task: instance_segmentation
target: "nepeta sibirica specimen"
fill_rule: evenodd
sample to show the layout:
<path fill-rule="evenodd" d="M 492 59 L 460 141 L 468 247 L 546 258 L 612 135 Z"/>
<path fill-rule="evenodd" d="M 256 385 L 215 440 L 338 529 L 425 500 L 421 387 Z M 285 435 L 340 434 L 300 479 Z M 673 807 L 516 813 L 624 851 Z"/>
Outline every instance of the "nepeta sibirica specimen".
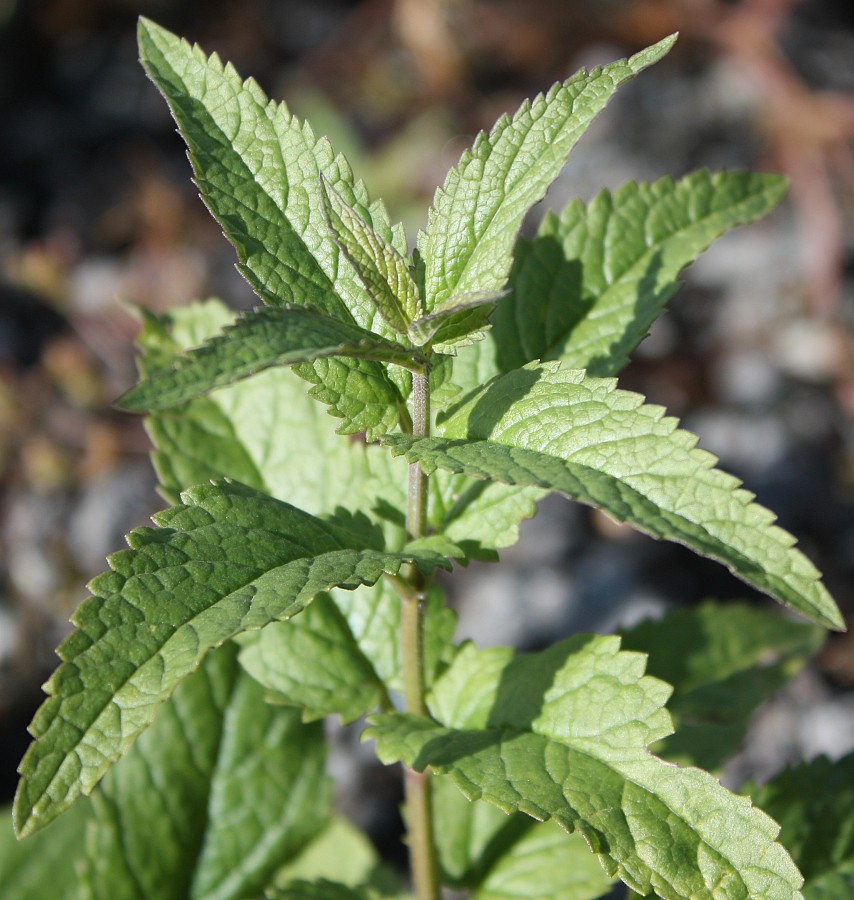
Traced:
<path fill-rule="evenodd" d="M 778 176 L 722 172 L 627 186 L 547 216 L 533 240 L 516 238 L 523 218 L 558 175 L 576 141 L 619 86 L 667 53 L 673 38 L 604 68 L 580 72 L 479 135 L 438 191 L 415 250 L 330 144 L 228 66 L 143 19 L 139 31 L 141 57 L 180 127 L 203 199 L 238 252 L 238 267 L 264 304 L 236 318 L 213 300 L 163 318 L 147 315 L 141 337 L 143 380 L 120 401 L 127 410 L 146 411 L 164 494 L 176 504 L 133 533 L 80 607 L 32 730 L 13 816 L 19 836 L 41 830 L 83 794 L 93 792 L 81 877 L 83 896 L 360 898 L 393 895 L 361 838 L 332 812 L 319 719 L 368 716 L 380 759 L 404 764 L 413 885 L 418 898 L 437 898 L 444 882 L 486 900 L 521 882 L 527 895 L 582 900 L 607 894 L 614 879 L 661 899 L 798 898 L 803 880 L 769 817 L 700 769 L 668 764 L 647 749 L 671 734 L 670 684 L 646 673 L 645 637 L 577 635 L 534 655 L 453 642 L 454 620 L 433 573 L 471 557 L 494 558 L 545 492 L 559 492 L 658 538 L 679 542 L 724 564 L 741 579 L 822 626 L 842 628 L 841 616 L 814 568 L 764 508 L 661 409 L 618 387 L 614 377 L 677 289 L 679 272 L 722 233 L 770 211 L 785 190 Z M 758 614 L 746 646 L 727 622 L 752 613 L 736 607 L 703 610 L 721 643 L 739 647 L 735 669 L 749 673 L 769 651 L 784 655 L 791 673 L 815 649 L 815 628 Z M 695 761 L 688 741 L 679 761 Z M 675 711 L 686 709 L 676 683 Z"/>

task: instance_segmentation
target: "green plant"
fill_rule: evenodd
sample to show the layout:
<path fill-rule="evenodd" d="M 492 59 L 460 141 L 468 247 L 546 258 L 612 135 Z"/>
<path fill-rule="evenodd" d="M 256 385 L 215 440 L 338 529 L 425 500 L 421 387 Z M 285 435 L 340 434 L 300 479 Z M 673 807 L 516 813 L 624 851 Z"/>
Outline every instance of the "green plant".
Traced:
<path fill-rule="evenodd" d="M 785 191 L 779 176 L 708 172 L 621 189 L 547 217 L 533 241 L 516 240 L 522 218 L 558 174 L 569 151 L 618 86 L 666 54 L 674 38 L 604 68 L 578 74 L 483 133 L 447 177 L 411 257 L 402 232 L 324 140 L 219 61 L 143 19 L 139 32 L 142 59 L 184 134 L 202 196 L 238 251 L 240 270 L 267 305 L 236 318 L 214 300 L 160 318 L 144 313 L 142 380 L 120 403 L 146 412 L 163 493 L 175 505 L 135 532 L 90 587 L 36 718 L 12 817 L 19 837 L 33 835 L 91 791 L 45 834 L 0 853 L 0 869 L 24 897 L 55 896 L 57 872 L 77 861 L 80 878 L 67 889 L 91 898 L 358 898 L 400 895 L 400 888 L 358 832 L 332 812 L 320 719 L 335 714 L 347 723 L 367 714 L 381 760 L 404 763 L 407 820 L 415 893 L 438 898 L 440 882 L 470 890 L 481 900 L 506 896 L 595 898 L 621 879 L 636 893 L 664 898 L 797 898 L 803 881 L 769 817 L 700 769 L 675 766 L 651 755 L 716 768 L 739 744 L 748 714 L 814 653 L 822 630 L 739 605 L 702 607 L 616 636 L 578 635 L 530 655 L 453 643 L 454 620 L 433 573 L 457 560 L 494 559 L 547 490 L 563 493 L 653 536 L 686 544 L 820 625 L 841 629 L 842 618 L 815 570 L 761 506 L 660 409 L 617 387 L 613 378 L 676 289 L 679 271 L 724 231 L 767 213 Z M 833 854 L 811 863 L 816 878 L 851 886 L 852 841 L 843 838 Z M 810 800 L 787 784 L 768 796 L 798 819 Z M 47 848 L 57 859 L 47 876 L 40 865 Z M 679 659 L 659 649 L 679 641 Z"/>

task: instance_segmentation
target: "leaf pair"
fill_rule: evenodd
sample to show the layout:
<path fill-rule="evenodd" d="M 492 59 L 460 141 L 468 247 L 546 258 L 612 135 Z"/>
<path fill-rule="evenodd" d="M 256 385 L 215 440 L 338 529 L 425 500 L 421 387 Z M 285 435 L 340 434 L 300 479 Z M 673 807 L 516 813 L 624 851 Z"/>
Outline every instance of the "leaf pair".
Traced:
<path fill-rule="evenodd" d="M 480 136 L 439 190 L 413 260 L 403 235 L 324 140 L 228 67 L 143 19 L 139 39 L 145 66 L 165 95 L 184 135 L 202 195 L 237 249 L 241 270 L 266 304 L 202 343 L 228 316 L 211 304 L 177 315 L 175 334 L 149 316 L 147 380 L 123 399 L 126 407 L 161 411 L 149 421 L 165 491 L 183 502 L 130 536 L 131 550 L 115 555 L 74 618 L 78 629 L 60 648 L 62 661 L 35 721 L 15 809 L 16 829 L 26 835 L 47 823 L 126 754 L 97 803 L 103 824 L 93 838 L 92 886 L 117 879 L 159 893 L 135 848 L 118 864 L 119 819 L 139 799 L 162 803 L 164 820 L 189 834 L 198 828 L 169 813 L 172 798 L 154 791 L 157 730 L 129 749 L 170 696 L 165 735 L 184 694 L 234 648 L 208 652 L 239 636 L 242 665 L 277 699 L 302 711 L 249 713 L 264 690 L 244 675 L 229 683 L 255 697 L 235 719 L 230 748 L 250 758 L 267 721 L 290 730 L 280 744 L 314 733 L 298 722 L 336 713 L 349 720 L 376 706 L 392 709 L 387 690 L 399 687 L 399 649 L 392 635 L 399 611 L 380 578 L 409 562 L 425 573 L 455 557 L 505 545 L 542 491 L 561 491 L 646 531 L 720 560 L 746 581 L 832 628 L 842 620 L 814 570 L 767 512 L 659 409 L 593 375 L 616 372 L 671 295 L 680 269 L 724 230 L 767 211 L 782 189 L 779 179 L 721 174 L 626 188 L 548 218 L 532 243 L 515 244 L 523 216 L 544 194 L 584 129 L 622 83 L 668 51 L 671 38 L 632 58 L 567 80 Z M 430 719 L 387 713 L 373 725 L 383 757 L 450 774 L 466 794 L 582 832 L 608 873 L 577 887 L 592 897 L 615 876 L 667 900 L 739 896 L 797 898 L 800 881 L 769 820 L 696 769 L 675 770 L 648 755 L 646 747 L 670 734 L 666 684 L 644 675 L 640 654 L 619 651 L 619 639 L 581 636 L 530 657 L 464 647 L 434 685 Z M 295 854 L 320 829 L 323 816 L 295 824 L 292 844 L 266 847 L 257 829 L 237 836 L 240 852 L 217 838 L 199 852 L 219 873 L 198 896 L 228 897 L 269 885 L 271 859 Z M 579 843 L 555 851 L 551 826 L 519 826 L 516 818 L 507 832 L 483 827 L 508 853 L 443 859 L 482 900 L 498 895 L 528 858 L 565 861 Z M 332 440 L 282 366 L 293 366 L 349 432 L 364 431 L 432 473 L 430 523 L 437 535 L 403 546 L 403 464 L 379 447 Z M 427 375 L 446 391 L 436 437 L 413 438 L 407 408 L 412 373 Z M 428 668 L 433 676 L 447 667 L 454 620 L 434 590 L 427 625 Z M 368 884 L 293 883 L 302 871 L 274 883 L 272 896 L 371 897 Z M 137 798 L 122 773 L 136 768 L 133 785 L 151 780 L 152 798 Z M 187 752 L 207 745 L 187 729 L 173 737 Z M 178 344 L 197 347 L 173 366 L 166 358 Z M 492 339 L 476 345 L 499 298 Z M 272 843 L 291 839 L 271 826 Z"/>
<path fill-rule="evenodd" d="M 390 226 L 383 206 L 369 202 L 363 186 L 354 180 L 346 162 L 280 105 L 270 103 L 254 81 L 241 82 L 235 71 L 143 18 L 139 31 L 141 56 L 148 71 L 165 96 L 187 142 L 198 184 L 208 205 L 237 249 L 240 269 L 264 302 L 288 309 L 275 336 L 250 313 L 229 336 L 228 351 L 219 342 L 190 357 L 174 375 L 163 375 L 124 398 L 127 409 L 166 408 L 270 365 L 300 363 L 299 373 L 317 385 L 313 395 L 344 420 L 342 429 L 375 436 L 399 424 L 409 384 L 385 366 L 389 362 L 415 369 L 423 365 L 412 345 L 453 346 L 482 331 L 508 276 L 517 231 L 527 210 L 543 196 L 579 137 L 619 85 L 667 53 L 675 38 L 669 38 L 626 61 L 575 76 L 498 123 L 489 136 L 483 133 L 438 191 L 427 229 L 418 239 L 423 269 L 420 289 L 412 275 L 401 228 Z M 302 319 L 291 325 L 295 306 L 311 306 L 321 317 L 310 330 Z M 407 338 L 408 348 L 387 338 Z"/>
<path fill-rule="evenodd" d="M 142 18 L 139 29 L 140 52 L 144 65 L 168 102 L 186 142 L 201 194 L 237 250 L 240 271 L 264 301 L 273 306 L 308 306 L 333 319 L 393 340 L 395 332 L 383 323 L 360 278 L 342 254 L 329 229 L 319 197 L 321 173 L 328 183 L 373 231 L 400 253 L 406 254 L 405 236 L 399 226 L 392 227 L 382 203 L 370 203 L 363 185 L 355 180 L 344 158 L 334 155 L 326 139 L 317 140 L 309 127 L 292 116 L 283 105 L 272 104 L 253 80 L 243 82 L 230 65 L 223 66 L 216 55 L 209 57 L 153 23 Z M 378 360 L 336 356 L 325 364 L 306 362 L 298 371 L 318 386 L 317 396 L 344 420 L 342 429 L 352 431 L 387 430 L 396 425 L 406 392 Z"/>
<path fill-rule="evenodd" d="M 0 843 L 0 871 L 6 891 L 37 900 L 56 896 L 56 885 L 65 884 L 76 897 L 72 859 L 85 861 L 85 897 L 119 897 L 120 886 L 144 885 L 143 897 L 240 896 L 249 885 L 268 883 L 274 860 L 291 859 L 272 876 L 284 896 L 378 896 L 356 886 L 374 881 L 376 859 L 355 832 L 334 819 L 306 844 L 324 821 L 323 745 L 316 727 L 299 726 L 299 713 L 263 704 L 260 689 L 235 666 L 233 646 L 215 652 L 175 693 L 149 730 L 108 776 L 92 804 L 80 803 L 43 832 L 18 845 L 9 833 Z M 504 900 L 507 896 L 592 898 L 604 895 L 610 881 L 578 835 L 569 837 L 551 824 L 537 824 L 525 816 L 509 817 L 483 801 L 468 802 L 444 779 L 435 785 L 438 849 L 447 883 L 472 889 L 477 900 Z M 794 661 L 814 649 L 818 629 L 743 606 L 707 604 L 695 611 L 676 611 L 662 621 L 643 624 L 624 635 L 622 645 L 649 651 L 672 641 L 675 627 L 683 654 L 654 654 L 649 663 L 681 684 L 674 699 L 682 717 L 706 714 L 710 721 L 749 715 L 749 708 L 732 711 L 730 683 L 739 673 L 768 691 L 777 683 L 761 675 L 781 667 L 791 675 Z M 782 823 L 782 838 L 805 874 L 804 897 L 846 899 L 851 887 L 851 757 L 834 766 L 823 759 L 785 774 L 758 792 L 756 801 Z M 464 724 L 453 680 L 439 683 L 433 709 L 447 724 Z M 468 646 L 465 678 L 486 668 L 477 659 L 513 660 L 509 650 L 478 653 Z M 334 859 L 337 886 L 316 881 L 330 876 L 329 859 Z M 265 826 L 271 839 L 257 842 L 251 827 Z M 493 673 L 475 679 L 479 696 Z M 758 628 L 764 637 L 760 648 L 748 639 Z M 150 855 L 151 838 L 156 838 L 158 854 Z M 605 655 L 603 669 L 612 666 L 613 657 Z"/>

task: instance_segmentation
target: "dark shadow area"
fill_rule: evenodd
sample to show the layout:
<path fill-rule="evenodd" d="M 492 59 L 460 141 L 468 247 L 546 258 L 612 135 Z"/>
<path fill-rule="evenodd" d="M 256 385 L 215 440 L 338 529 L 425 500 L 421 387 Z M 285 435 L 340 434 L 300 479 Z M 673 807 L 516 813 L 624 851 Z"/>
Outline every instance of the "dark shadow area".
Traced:
<path fill-rule="evenodd" d="M 479 396 L 469 416 L 469 422 L 476 427 L 477 436 L 470 432 L 463 437 L 488 436 L 512 406 L 524 398 L 540 378 L 540 372 L 529 369 L 519 369 L 493 382 Z M 457 413 L 469 400 L 465 397 L 440 416 L 440 421 L 445 421 Z"/>
<path fill-rule="evenodd" d="M 508 726 L 530 731 L 533 723 L 541 714 L 546 695 L 554 683 L 555 676 L 561 671 L 570 657 L 579 652 L 594 639 L 594 635 L 580 634 L 559 642 L 537 653 L 516 656 L 502 672 L 494 704 L 489 717 L 489 726 L 496 728 Z"/>
<path fill-rule="evenodd" d="M 588 286 L 586 290 L 583 260 L 569 258 L 561 242 L 553 235 L 543 235 L 517 244 L 517 256 L 509 280 L 512 290 L 510 296 L 500 303 L 493 317 L 493 333 L 491 337 L 499 367 L 504 373 L 532 361 L 558 359 L 572 348 L 573 340 L 578 327 L 597 312 L 597 294 Z M 680 286 L 677 282 L 657 284 L 663 264 L 661 252 L 656 250 L 651 256 L 640 277 L 633 280 L 636 297 L 630 319 L 625 323 L 620 319 L 615 338 L 604 352 L 592 356 L 586 367 L 589 374 L 602 377 L 613 377 L 622 369 L 631 353 Z M 609 291 L 620 284 L 624 271 L 605 290 Z"/>

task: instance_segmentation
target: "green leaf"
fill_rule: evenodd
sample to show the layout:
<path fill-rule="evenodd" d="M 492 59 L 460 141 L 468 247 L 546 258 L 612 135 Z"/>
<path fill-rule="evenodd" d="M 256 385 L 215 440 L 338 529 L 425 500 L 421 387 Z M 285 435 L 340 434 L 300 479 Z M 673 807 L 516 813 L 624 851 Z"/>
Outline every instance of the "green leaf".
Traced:
<path fill-rule="evenodd" d="M 301 880 L 296 880 L 286 887 L 274 888 L 265 893 L 266 900 L 375 900 L 379 895 L 365 887 L 353 887 L 325 879 L 312 882 Z"/>
<path fill-rule="evenodd" d="M 400 692 L 403 688 L 401 650 L 399 638 L 400 630 L 400 602 L 389 582 L 383 581 L 371 588 L 352 592 L 334 591 L 333 596 L 348 624 L 361 651 L 381 680 L 389 689 Z M 448 607 L 443 590 L 436 584 L 432 584 L 428 593 L 425 620 L 425 665 L 428 683 L 435 677 L 453 638 L 457 620 L 456 614 Z"/>
<path fill-rule="evenodd" d="M 426 231 L 419 235 L 418 247 L 425 263 L 425 296 L 427 311 L 432 312 L 450 298 L 471 291 L 501 291 L 511 267 L 513 245 L 526 212 L 542 198 L 565 164 L 567 155 L 596 115 L 603 109 L 617 87 L 665 55 L 675 41 L 675 34 L 630 58 L 588 72 L 583 70 L 532 101 L 526 101 L 512 118 L 503 115 L 489 134 L 482 132 L 454 169 L 449 172 L 443 187 L 437 191 Z"/>
<path fill-rule="evenodd" d="M 120 398 L 116 405 L 128 411 L 165 410 L 273 366 L 293 365 L 331 356 L 347 356 L 411 365 L 417 365 L 417 356 L 413 351 L 375 335 L 351 323 L 344 322 L 311 308 L 286 305 L 278 308 L 263 307 L 241 316 L 220 334 L 177 360 L 172 368 L 159 371 L 133 388 Z"/>
<path fill-rule="evenodd" d="M 472 896 L 472 900 L 585 900 L 593 900 L 609 893 L 614 881 L 607 876 L 580 834 L 568 835 L 555 824 L 548 822 L 535 825 L 500 859 Z"/>
<path fill-rule="evenodd" d="M 583 371 L 562 369 L 555 363 L 529 366 L 496 378 L 461 402 L 442 422 L 446 438 L 417 438 L 403 434 L 383 439 L 394 451 L 432 471 L 439 467 L 461 474 L 557 491 L 598 508 L 648 534 L 681 543 L 726 565 L 738 577 L 819 623 L 835 629 L 845 628 L 842 617 L 811 562 L 794 548 L 795 538 L 774 524 L 774 514 L 757 504 L 736 478 L 714 468 L 715 456 L 695 448 L 697 437 L 676 428 L 677 420 L 663 415 L 663 408 L 644 404 L 641 395 L 616 389 L 614 380 L 586 377 Z"/>
<path fill-rule="evenodd" d="M 460 296 L 452 297 L 428 314 L 411 323 L 408 334 L 416 345 L 421 346 L 431 343 L 438 349 L 447 348 L 454 353 L 453 347 L 482 339 L 484 330 L 489 327 L 488 318 L 495 308 L 497 302 L 507 292 L 483 291 L 476 291 Z"/>
<path fill-rule="evenodd" d="M 229 476 L 315 514 L 330 513 L 343 504 L 372 513 L 384 525 L 388 546 L 403 546 L 406 466 L 378 446 L 346 441 L 334 432 L 334 421 L 305 395 L 304 384 L 289 370 L 273 368 L 215 392 L 208 398 L 192 401 L 177 414 L 159 413 L 147 417 L 145 424 L 155 446 L 153 461 L 167 499 L 176 503 L 183 488 Z M 475 480 L 440 472 L 431 479 L 430 525 L 469 552 L 488 556 L 492 548 L 508 547 L 518 539 L 518 522 L 533 515 L 540 491 Z M 171 366 L 175 355 L 185 348 L 200 344 L 229 323 L 234 315 L 216 300 L 176 309 L 162 319 L 147 312 L 140 342 L 145 354 L 141 362 L 146 375 Z M 306 454 L 304 447 L 311 446 L 315 452 Z"/>
<path fill-rule="evenodd" d="M 92 797 L 97 819 L 88 836 L 87 895 L 92 900 L 188 900 L 236 900 L 264 887 L 283 862 L 296 857 L 315 836 L 329 817 L 331 793 L 325 770 L 325 744 L 320 726 L 303 726 L 296 711 L 266 705 L 261 687 L 238 669 L 232 645 L 210 655 L 201 668 L 182 683 L 129 753 L 110 771 Z"/>
<path fill-rule="evenodd" d="M 568 835 L 552 823 L 536 823 L 522 814 L 506 815 L 498 808 L 482 801 L 466 799 L 446 776 L 433 779 L 433 797 L 436 820 L 436 843 L 446 883 L 475 889 L 471 895 L 478 900 L 506 900 L 510 898 L 552 898 L 556 900 L 590 900 L 608 892 L 613 882 L 606 874 L 580 835 Z"/>
<path fill-rule="evenodd" d="M 667 707 L 676 720 L 676 732 L 655 749 L 658 754 L 673 762 L 697 765 L 707 770 L 720 768 L 741 746 L 751 714 L 766 700 L 796 675 L 821 646 L 826 633 L 817 626 L 790 620 L 776 613 L 740 603 L 719 604 L 707 602 L 694 609 L 674 610 L 658 621 L 646 621 L 622 634 L 622 647 L 649 654 L 648 673 L 674 685 L 674 694 Z M 673 653 L 673 646 L 681 648 L 679 654 Z"/>
<path fill-rule="evenodd" d="M 481 801 L 466 799 L 448 777 L 437 776 L 432 779 L 432 788 L 435 825 L 434 829 L 437 852 L 443 875 L 443 883 L 458 888 L 478 886 L 487 872 L 534 824 L 530 818 L 520 814 L 508 816 L 496 807 Z"/>
<path fill-rule="evenodd" d="M 330 414 L 344 420 L 337 431 L 343 435 L 364 432 L 368 440 L 372 441 L 385 431 L 398 428 L 409 420 L 404 397 L 392 380 L 387 370 L 371 360 L 331 357 L 320 359 L 310 364 L 300 364 L 294 367 L 294 371 L 315 386 L 309 392 L 309 396 L 329 407 Z"/>
<path fill-rule="evenodd" d="M 230 483 L 192 488 L 183 494 L 184 505 L 163 511 L 154 518 L 160 528 L 139 528 L 128 537 L 131 548 L 109 558 L 112 571 L 99 576 L 89 585 L 94 596 L 80 606 L 72 619 L 78 628 L 58 649 L 63 663 L 46 684 L 47 699 L 30 725 L 35 739 L 23 761 L 15 808 L 16 829 L 22 837 L 46 825 L 81 793 L 87 793 L 152 720 L 157 709 L 183 679 L 197 667 L 207 652 L 235 634 L 294 616 L 319 593 L 335 586 L 351 589 L 376 582 L 384 572 L 394 572 L 409 559 L 427 570 L 443 562 L 441 557 L 362 550 L 352 533 L 244 486 Z"/>
<path fill-rule="evenodd" d="M 242 81 L 231 65 L 223 66 L 216 54 L 210 57 L 147 19 L 141 17 L 138 34 L 141 59 L 150 77 L 163 93 L 189 149 L 189 156 L 204 200 L 237 250 L 241 272 L 264 301 L 278 307 L 285 304 L 310 305 L 346 322 L 389 337 L 354 270 L 341 256 L 324 219 L 318 185 L 321 172 L 382 238 L 399 247 L 402 231 L 390 226 L 383 205 L 370 203 L 363 185 L 356 182 L 344 158 L 335 156 L 327 140 L 316 140 L 310 128 L 290 114 L 285 106 L 272 104 L 253 80 Z M 397 424 L 401 393 L 381 364 L 366 360 L 339 360 L 334 364 L 306 364 L 298 369 L 306 378 L 324 383 L 316 395 L 343 421 L 344 432 L 388 430 Z"/>
<path fill-rule="evenodd" d="M 358 274 L 378 312 L 387 325 L 400 334 L 406 334 L 410 324 L 420 314 L 421 306 L 418 289 L 410 273 L 409 262 L 368 225 L 321 174 L 320 179 L 320 194 L 327 223 L 340 250 Z"/>
<path fill-rule="evenodd" d="M 214 392 L 209 398 L 192 401 L 177 414 L 156 413 L 145 420 L 156 447 L 154 460 L 167 500 L 178 501 L 181 490 L 204 481 L 232 477 L 314 514 L 331 514 L 345 504 L 372 514 L 385 530 L 387 547 L 403 547 L 406 465 L 377 446 L 345 440 L 334 432 L 334 421 L 306 396 L 304 384 L 287 369 L 273 369 Z M 400 688 L 399 627 L 399 601 L 391 587 L 381 582 L 369 589 L 330 592 L 362 652 L 381 680 L 394 689 Z M 165 319 L 147 314 L 140 341 L 145 353 L 141 362 L 147 374 L 171 366 L 174 355 L 186 346 L 198 345 L 228 323 L 234 315 L 216 300 L 173 310 Z M 453 637 L 453 616 L 436 595 L 430 602 L 427 621 L 428 651 L 437 658 L 439 645 Z M 491 522 L 505 522 L 502 533 L 509 535 L 514 528 L 500 516 L 505 505 L 493 503 L 488 507 Z M 481 499 L 470 512 L 479 537 L 487 524 L 477 514 Z M 301 616 L 275 630 L 297 630 L 303 627 Z M 303 666 L 303 677 L 309 685 L 316 680 L 310 664 Z M 493 484 L 489 493 L 520 491 Z M 463 512 L 454 525 L 465 530 L 467 521 Z M 244 637 L 244 646 L 261 637 L 257 633 Z M 447 483 L 467 481 L 457 476 L 446 476 Z"/>
<path fill-rule="evenodd" d="M 0 883 L 4 896 L 14 900 L 79 900 L 79 888 L 75 867 L 83 854 L 84 835 L 92 814 L 90 802 L 82 802 L 43 831 L 23 841 L 17 841 L 13 830 L 11 806 L 0 809 Z"/>
<path fill-rule="evenodd" d="M 253 679 L 244 676 L 239 679 L 223 725 L 223 737 L 218 763 L 209 798 L 209 825 L 194 884 L 194 896 L 214 900 L 238 899 L 254 888 L 263 886 L 282 861 L 293 857 L 320 829 L 330 814 L 331 789 L 325 769 L 326 745 L 321 724 L 303 725 L 298 711 L 272 707 L 263 701 L 264 691 Z"/>
<path fill-rule="evenodd" d="M 787 771 L 753 793 L 754 801 L 781 824 L 781 839 L 801 869 L 806 879 L 804 894 L 806 900 L 847 900 L 854 895 L 854 753 L 834 762 L 822 757 Z"/>
<path fill-rule="evenodd" d="M 536 503 L 546 492 L 535 488 L 515 486 L 473 479 L 445 472 L 437 473 L 431 477 L 433 491 L 432 498 L 436 500 L 440 510 L 431 519 L 437 529 L 464 549 L 469 556 L 490 559 L 495 558 L 491 551 L 514 545 L 518 539 L 520 522 L 536 513 Z"/>
<path fill-rule="evenodd" d="M 355 896 L 361 900 L 378 900 L 383 897 L 392 900 L 409 900 L 411 895 L 402 893 L 399 876 L 381 861 L 374 847 L 366 835 L 342 817 L 332 817 L 330 824 L 298 857 L 282 867 L 264 894 L 265 900 L 286 897 L 350 898 Z"/>
<path fill-rule="evenodd" d="M 276 398 L 291 384 L 290 393 L 303 398 L 305 390 L 296 376 L 283 368 L 267 371 L 206 398 L 191 401 L 178 414 L 166 413 L 150 415 L 145 420 L 145 427 L 154 446 L 152 461 L 160 482 L 161 493 L 170 503 L 180 502 L 180 491 L 195 484 L 227 477 L 271 494 L 261 471 L 275 447 L 269 440 L 268 417 L 256 417 L 260 408 L 259 395 L 272 415 L 277 414 Z M 233 321 L 234 313 L 218 300 L 211 299 L 176 309 L 161 317 L 141 308 L 142 326 L 137 342 L 144 353 L 137 359 L 141 375 L 145 377 L 170 369 L 176 356 L 183 350 L 199 345 Z M 238 437 L 235 420 L 221 407 L 220 398 L 237 396 L 234 412 L 250 409 L 248 414 L 256 416 L 254 429 L 242 429 Z M 313 511 L 296 497 L 294 504 Z M 309 407 L 317 405 L 305 398 L 304 403 Z M 269 382 L 268 390 L 257 389 Z M 257 451 L 265 447 L 264 456 Z"/>
<path fill-rule="evenodd" d="M 295 622 L 273 623 L 260 631 L 247 635 L 239 661 L 253 677 L 270 691 L 276 701 L 302 707 L 305 722 L 338 713 L 344 723 L 353 721 L 366 712 L 388 703 L 385 687 L 368 660 L 362 653 L 341 610 L 328 595 L 320 595 Z"/>
<path fill-rule="evenodd" d="M 366 736 L 377 739 L 379 756 L 385 763 L 400 759 L 416 769 L 448 774 L 468 797 L 481 798 L 508 812 L 520 810 L 539 820 L 552 818 L 566 830 L 581 832 L 609 875 L 616 875 L 642 895 L 654 890 L 665 900 L 726 900 L 759 896 L 768 900 L 800 900 L 801 876 L 776 839 L 778 826 L 747 799 L 730 794 L 713 777 L 696 769 L 682 769 L 650 756 L 646 745 L 670 732 L 670 719 L 663 707 L 671 687 L 643 674 L 644 656 L 619 650 L 619 637 L 578 635 L 543 652 L 514 658 L 504 648 L 480 653 L 470 646 L 463 647 L 453 665 L 435 685 L 429 709 L 441 723 L 444 710 L 453 709 L 454 727 L 413 715 L 395 713 L 376 716 Z"/>
<path fill-rule="evenodd" d="M 159 413 L 147 417 L 146 424 L 156 448 L 154 460 L 166 497 L 175 503 L 183 489 L 208 480 L 229 477 L 252 486 L 314 514 L 331 513 L 343 505 L 369 512 L 382 500 L 388 507 L 405 506 L 406 464 L 392 460 L 378 448 L 346 440 L 335 433 L 335 421 L 306 396 L 305 384 L 289 370 L 279 368 L 261 372 L 243 381 L 215 391 L 209 398 L 192 401 L 177 414 Z M 141 363 L 146 375 L 170 368 L 176 354 L 189 347 L 197 346 L 231 322 L 234 314 L 217 301 L 208 301 L 173 310 L 168 317 L 158 319 L 148 314 L 140 340 L 144 353 Z M 403 527 L 386 530 L 388 543 L 403 545 Z"/>
<path fill-rule="evenodd" d="M 510 281 L 510 296 L 500 304 L 493 318 L 493 343 L 498 369 L 504 373 L 534 360 L 559 359 L 568 367 L 587 369 L 590 375 L 616 375 L 679 286 L 678 273 L 726 231 L 764 216 L 779 202 L 786 190 L 786 180 L 780 175 L 700 171 L 675 182 L 670 176 L 650 184 L 628 183 L 614 193 L 603 191 L 587 205 L 573 200 L 559 216 L 547 213 L 534 241 L 519 240 Z"/>
<path fill-rule="evenodd" d="M 327 827 L 293 859 L 279 870 L 270 886 L 271 894 L 274 888 L 284 888 L 294 881 L 315 882 L 334 876 L 336 882 L 349 887 L 369 886 L 386 894 L 394 894 L 398 886 L 395 874 L 385 867 L 368 837 L 360 830 L 343 817 L 333 815 Z"/>
<path fill-rule="evenodd" d="M 309 721 L 336 713 L 347 723 L 372 710 L 392 707 L 387 691 L 403 691 L 401 650 L 398 638 L 400 630 L 400 600 L 387 582 L 383 581 L 355 592 L 335 591 L 319 597 L 297 619 L 273 623 L 260 631 L 240 635 L 238 641 L 243 648 L 240 659 L 245 668 L 270 691 L 274 701 L 302 707 L 304 720 Z M 425 620 L 425 653 L 428 684 L 432 682 L 446 655 L 456 629 L 456 614 L 447 606 L 441 587 L 432 584 L 429 592 Z"/>

